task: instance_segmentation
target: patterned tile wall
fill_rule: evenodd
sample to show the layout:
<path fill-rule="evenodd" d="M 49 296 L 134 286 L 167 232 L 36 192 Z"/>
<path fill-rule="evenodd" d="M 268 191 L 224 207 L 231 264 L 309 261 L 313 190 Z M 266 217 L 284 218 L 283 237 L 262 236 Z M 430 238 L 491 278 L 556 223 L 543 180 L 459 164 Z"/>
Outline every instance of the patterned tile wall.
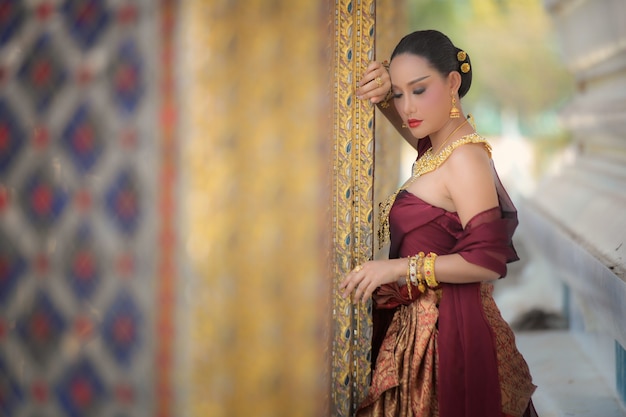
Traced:
<path fill-rule="evenodd" d="M 161 143 L 163 93 L 161 25 L 165 14 L 172 12 L 161 5 L 173 2 L 84 0 L 32 1 L 0 0 L 0 416 L 121 416 L 168 415 L 155 400 L 155 387 L 165 398 L 169 393 L 167 383 L 158 382 L 159 366 L 169 366 L 167 354 L 163 357 L 157 312 L 162 295 L 161 256 L 170 242 L 161 238 L 162 218 L 172 206 L 162 201 L 163 185 Z"/>

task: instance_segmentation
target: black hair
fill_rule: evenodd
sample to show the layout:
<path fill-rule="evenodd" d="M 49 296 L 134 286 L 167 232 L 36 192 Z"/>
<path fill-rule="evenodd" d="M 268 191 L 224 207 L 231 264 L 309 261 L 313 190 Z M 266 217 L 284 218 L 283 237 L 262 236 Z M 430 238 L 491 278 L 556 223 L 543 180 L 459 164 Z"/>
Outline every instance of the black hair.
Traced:
<path fill-rule="evenodd" d="M 467 52 L 461 61 L 457 54 L 463 50 L 457 48 L 447 36 L 440 32 L 435 30 L 424 30 L 411 33 L 402 38 L 393 51 L 390 61 L 397 55 L 406 53 L 416 55 L 424 58 L 430 62 L 431 66 L 439 72 L 445 77 L 452 71 L 457 71 L 461 76 L 461 84 L 458 91 L 459 97 L 463 97 L 469 91 L 472 80 L 471 62 Z M 466 72 L 461 71 L 461 67 L 464 63 L 468 64 L 469 70 Z"/>

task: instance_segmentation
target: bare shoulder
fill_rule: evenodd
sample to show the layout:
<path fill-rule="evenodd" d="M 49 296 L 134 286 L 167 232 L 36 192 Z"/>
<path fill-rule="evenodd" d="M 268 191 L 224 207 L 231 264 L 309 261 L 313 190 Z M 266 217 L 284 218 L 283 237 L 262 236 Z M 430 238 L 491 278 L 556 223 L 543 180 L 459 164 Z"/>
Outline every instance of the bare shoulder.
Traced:
<path fill-rule="evenodd" d="M 453 172 L 459 170 L 466 174 L 476 169 L 490 169 L 490 151 L 486 143 L 466 143 L 453 150 L 448 159 L 447 164 L 449 169 Z"/>
<path fill-rule="evenodd" d="M 446 164 L 445 177 L 446 188 L 464 227 L 474 215 L 498 205 L 498 201 L 493 176 L 489 150 L 484 143 L 468 143 L 457 147 L 451 154 Z"/>

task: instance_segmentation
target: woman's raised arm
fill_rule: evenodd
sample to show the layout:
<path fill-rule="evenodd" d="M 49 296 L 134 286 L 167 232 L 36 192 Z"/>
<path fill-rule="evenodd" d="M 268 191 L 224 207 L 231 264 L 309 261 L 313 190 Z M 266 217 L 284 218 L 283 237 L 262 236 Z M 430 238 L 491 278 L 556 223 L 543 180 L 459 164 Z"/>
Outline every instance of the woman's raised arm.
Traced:
<path fill-rule="evenodd" d="M 417 149 L 417 139 L 403 126 L 403 122 L 396 108 L 392 97 L 391 82 L 388 72 L 384 64 L 377 61 L 372 61 L 368 66 L 363 76 L 359 82 L 359 87 L 356 92 L 358 99 L 369 100 L 374 104 L 376 104 L 381 112 L 389 121 L 400 134 L 413 148 Z"/>

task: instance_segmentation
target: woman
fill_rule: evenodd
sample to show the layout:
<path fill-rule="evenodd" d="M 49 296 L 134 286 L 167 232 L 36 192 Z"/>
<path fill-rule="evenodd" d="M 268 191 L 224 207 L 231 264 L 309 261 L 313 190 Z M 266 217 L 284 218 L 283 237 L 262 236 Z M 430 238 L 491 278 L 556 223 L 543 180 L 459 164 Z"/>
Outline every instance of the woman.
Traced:
<path fill-rule="evenodd" d="M 519 259 L 511 241 L 517 222 L 516 210 L 499 180 L 491 160 L 491 148 L 485 139 L 478 135 L 463 113 L 459 101 L 469 91 L 472 75 L 470 57 L 440 32 L 429 30 L 411 33 L 402 39 L 393 51 L 388 68 L 377 62 L 371 63 L 360 83 L 357 97 L 377 103 L 385 115 L 418 153 L 411 178 L 381 206 L 381 242 L 390 237 L 389 259 L 370 261 L 353 269 L 340 285 L 345 298 L 353 293 L 354 303 L 373 296 L 372 382 L 367 396 L 356 416 L 526 417 L 536 416 L 530 397 L 535 389 L 527 365 L 515 346 L 514 335 L 494 303 L 490 281 L 506 276 L 506 263 Z"/>

